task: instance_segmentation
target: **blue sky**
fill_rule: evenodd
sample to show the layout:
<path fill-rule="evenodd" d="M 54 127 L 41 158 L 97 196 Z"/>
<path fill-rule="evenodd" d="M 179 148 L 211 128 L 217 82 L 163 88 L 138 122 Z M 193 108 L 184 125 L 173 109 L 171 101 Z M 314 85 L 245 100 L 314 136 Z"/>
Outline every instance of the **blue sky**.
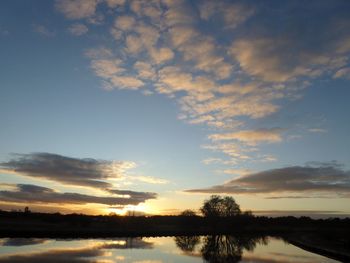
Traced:
<path fill-rule="evenodd" d="M 209 194 L 228 194 L 234 196 L 244 209 L 258 210 L 329 211 L 349 213 L 348 203 L 350 188 L 349 92 L 350 6 L 348 1 L 311 1 L 302 4 L 294 1 L 185 1 L 61 0 L 57 1 L 2 1 L 0 12 L 0 69 L 1 75 L 0 118 L 1 206 L 6 209 L 23 206 L 28 201 L 38 210 L 48 211 L 48 207 L 65 212 L 76 210 L 91 213 L 121 212 L 111 207 L 139 209 L 148 213 L 175 213 L 186 208 L 196 209 Z M 40 191 L 42 200 L 26 200 L 23 196 Z M 81 193 L 79 200 L 67 200 L 67 193 Z M 129 203 L 115 199 L 101 201 L 100 197 L 128 199 Z M 131 194 L 116 193 L 110 190 L 133 190 Z M 98 182 L 108 182 L 108 188 L 100 188 Z M 88 181 L 86 177 L 96 181 L 96 187 Z"/>

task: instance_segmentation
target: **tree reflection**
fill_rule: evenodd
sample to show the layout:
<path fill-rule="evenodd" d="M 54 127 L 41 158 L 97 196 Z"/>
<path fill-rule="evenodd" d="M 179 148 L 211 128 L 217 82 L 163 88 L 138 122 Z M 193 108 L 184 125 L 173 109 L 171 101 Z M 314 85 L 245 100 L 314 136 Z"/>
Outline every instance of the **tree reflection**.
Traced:
<path fill-rule="evenodd" d="M 203 239 L 203 244 L 200 250 L 202 257 L 206 262 L 215 263 L 238 262 L 242 259 L 243 249 L 250 251 L 255 249 L 257 243 L 267 244 L 267 239 L 263 237 L 246 236 L 240 235 L 235 236 L 227 235 L 214 235 L 212 236 L 208 236 Z M 201 238 L 197 236 L 182 236 L 175 238 L 176 245 L 184 252 L 193 252 L 195 248 L 198 244 Z"/>
<path fill-rule="evenodd" d="M 200 241 L 200 237 L 198 236 L 178 236 L 176 237 L 175 238 L 175 242 L 176 244 L 182 251 L 187 252 L 192 252 L 194 251 L 196 246 L 198 245 Z"/>

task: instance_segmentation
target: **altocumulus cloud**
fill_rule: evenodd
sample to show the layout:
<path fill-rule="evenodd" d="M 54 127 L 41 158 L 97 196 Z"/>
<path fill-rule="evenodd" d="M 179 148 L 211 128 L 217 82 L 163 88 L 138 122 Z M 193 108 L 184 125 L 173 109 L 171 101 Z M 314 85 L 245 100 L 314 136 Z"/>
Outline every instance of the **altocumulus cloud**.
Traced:
<path fill-rule="evenodd" d="M 19 202 L 44 203 L 67 204 L 77 204 L 82 205 L 92 203 L 107 205 L 136 205 L 147 200 L 157 198 L 155 193 L 116 190 L 112 193 L 119 195 L 117 196 L 96 196 L 77 193 L 62 193 L 49 188 L 39 186 L 35 185 L 25 184 L 18 184 L 16 185 L 11 185 L 13 189 L 0 191 L 0 201 L 5 202 Z"/>
<path fill-rule="evenodd" d="M 311 1 L 307 3 L 285 3 L 277 6 L 268 2 L 263 5 L 245 1 L 211 1 L 207 0 L 189 1 L 180 1 L 156 0 L 152 1 L 132 0 L 56 0 L 55 8 L 70 20 L 85 20 L 84 23 L 100 14 L 111 19 L 106 19 L 104 25 L 105 33 L 110 35 L 108 42 L 98 44 L 101 48 L 91 49 L 85 53 L 91 61 L 91 69 L 102 81 L 105 90 L 121 89 L 138 90 L 144 94 L 164 94 L 176 100 L 181 108 L 180 119 L 192 124 L 207 125 L 216 129 L 216 133 L 209 136 L 214 141 L 209 149 L 222 152 L 228 156 L 232 162 L 254 159 L 267 160 L 256 155 L 255 149 L 245 149 L 248 145 L 256 148 L 258 144 L 284 141 L 280 130 L 263 127 L 247 129 L 246 122 L 241 118 L 260 119 L 275 113 L 282 107 L 280 100 L 293 99 L 301 95 L 301 90 L 309 85 L 315 78 L 322 77 L 345 78 L 349 69 L 348 62 L 350 48 L 348 7 L 348 1 L 331 1 L 321 4 Z M 115 49 L 103 48 L 113 41 L 119 46 Z M 230 149 L 224 141 L 234 140 Z"/>
<path fill-rule="evenodd" d="M 2 172 L 7 172 L 37 178 L 60 182 L 60 183 L 79 186 L 84 186 L 104 189 L 112 187 L 112 185 L 104 180 L 119 178 L 123 177 L 128 169 L 134 168 L 137 165 L 133 162 L 125 161 L 113 161 L 99 160 L 88 158 L 79 159 L 50 153 L 31 153 L 29 154 L 15 154 L 13 159 L 7 162 L 0 163 L 0 168 L 2 168 Z"/>
<path fill-rule="evenodd" d="M 344 170 L 340 166 L 333 163 L 325 163 L 325 164 L 309 166 L 293 166 L 253 173 L 239 177 L 221 185 L 218 185 L 207 188 L 186 190 L 187 192 L 198 193 L 216 193 L 239 194 L 276 194 L 283 196 L 284 193 L 297 193 L 308 196 L 313 195 L 317 195 L 317 197 L 327 197 L 331 196 L 342 197 L 350 197 L 350 171 Z M 291 198 L 291 195 L 286 195 L 285 198 Z"/>

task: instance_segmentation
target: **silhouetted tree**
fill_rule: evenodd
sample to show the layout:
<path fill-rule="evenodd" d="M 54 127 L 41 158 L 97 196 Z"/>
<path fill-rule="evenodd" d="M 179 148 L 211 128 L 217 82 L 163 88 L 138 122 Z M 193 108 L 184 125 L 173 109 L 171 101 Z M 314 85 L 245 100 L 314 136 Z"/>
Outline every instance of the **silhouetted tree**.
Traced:
<path fill-rule="evenodd" d="M 196 216 L 196 214 L 193 210 L 187 209 L 188 210 L 183 210 L 185 211 L 181 212 L 180 216 Z"/>
<path fill-rule="evenodd" d="M 198 245 L 200 241 L 200 237 L 198 236 L 179 236 L 175 237 L 175 242 L 179 249 L 180 248 L 182 251 L 187 252 L 192 252 L 194 251 L 196 246 Z"/>
<path fill-rule="evenodd" d="M 202 214 L 207 217 L 229 217 L 238 215 L 242 214 L 239 206 L 235 201 L 233 197 L 228 197 L 230 196 L 223 197 L 216 195 L 212 195 L 209 200 L 206 200 L 200 210 L 201 210 Z"/>
<path fill-rule="evenodd" d="M 246 211 L 244 211 L 243 214 L 244 216 L 249 217 L 253 217 L 253 215 L 252 211 L 248 210 Z"/>

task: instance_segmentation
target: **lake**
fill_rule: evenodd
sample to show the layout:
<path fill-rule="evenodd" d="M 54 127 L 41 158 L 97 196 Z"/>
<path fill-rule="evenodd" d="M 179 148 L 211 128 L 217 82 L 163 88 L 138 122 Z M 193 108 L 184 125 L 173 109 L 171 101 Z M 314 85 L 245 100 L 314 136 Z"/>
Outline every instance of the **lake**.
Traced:
<path fill-rule="evenodd" d="M 78 263 L 100 263 L 123 262 L 148 263 L 177 262 L 261 262 L 266 263 L 283 262 L 308 263 L 339 262 L 316 254 L 306 251 L 277 238 L 273 237 L 221 236 L 194 236 L 192 237 L 168 237 L 134 238 L 92 239 L 50 239 L 28 238 L 8 238 L 0 239 L 0 262 L 40 262 L 44 263 L 48 262 L 55 263 L 67 262 Z"/>

